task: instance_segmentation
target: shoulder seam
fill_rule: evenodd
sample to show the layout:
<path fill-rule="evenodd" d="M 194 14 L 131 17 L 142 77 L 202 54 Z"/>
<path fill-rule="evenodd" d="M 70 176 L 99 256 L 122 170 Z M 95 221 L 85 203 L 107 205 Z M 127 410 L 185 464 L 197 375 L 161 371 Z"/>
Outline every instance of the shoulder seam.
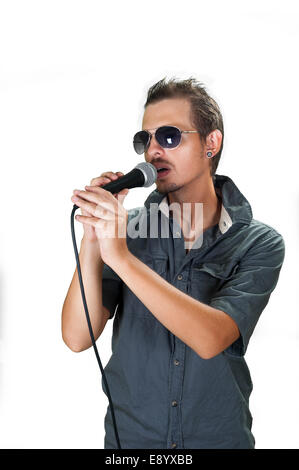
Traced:
<path fill-rule="evenodd" d="M 256 222 L 264 227 L 269 229 L 266 234 L 262 237 L 262 239 L 266 238 L 268 235 L 269 237 L 273 234 L 274 235 L 280 236 L 279 237 L 283 238 L 282 234 L 277 231 L 276 229 L 269 225 L 256 219 L 252 219 L 253 222 Z"/>

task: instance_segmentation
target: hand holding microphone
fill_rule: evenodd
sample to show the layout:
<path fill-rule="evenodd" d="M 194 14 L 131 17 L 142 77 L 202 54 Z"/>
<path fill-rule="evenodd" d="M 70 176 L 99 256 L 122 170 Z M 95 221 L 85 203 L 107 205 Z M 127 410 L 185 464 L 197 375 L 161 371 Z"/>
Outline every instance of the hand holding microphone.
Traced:
<path fill-rule="evenodd" d="M 115 181 L 124 175 L 121 171 L 117 172 L 108 171 L 103 173 L 98 177 L 92 179 L 90 183 L 90 187 L 102 187 L 107 184 Z M 93 242 L 98 241 L 98 239 L 95 232 L 95 228 L 91 225 L 83 223 L 84 234 L 84 238 L 88 241 Z M 114 197 L 122 202 L 123 202 L 124 198 L 128 193 L 130 191 L 127 189 L 122 189 L 121 191 L 114 194 Z M 85 216 L 92 217 L 93 214 L 89 212 L 85 209 L 85 211 L 81 206 L 81 215 Z M 120 199 L 119 200 L 119 196 L 125 196 Z M 77 190 L 74 190 L 74 195 L 76 195 L 75 192 Z M 74 203 L 73 199 L 72 200 Z"/>
<path fill-rule="evenodd" d="M 102 260 L 111 267 L 127 250 L 126 236 L 127 222 L 127 212 L 123 206 L 124 197 L 128 194 L 130 188 L 143 186 L 144 187 L 150 186 L 156 181 L 157 175 L 157 171 L 154 166 L 143 161 L 127 174 L 123 176 L 122 172 L 105 172 L 99 177 L 92 180 L 91 185 L 85 187 L 85 191 L 75 190 L 72 199 L 76 208 L 81 207 L 82 215 L 76 216 L 76 220 L 84 224 L 84 235 L 90 242 L 99 241 Z M 106 185 L 107 180 L 111 180 Z"/>

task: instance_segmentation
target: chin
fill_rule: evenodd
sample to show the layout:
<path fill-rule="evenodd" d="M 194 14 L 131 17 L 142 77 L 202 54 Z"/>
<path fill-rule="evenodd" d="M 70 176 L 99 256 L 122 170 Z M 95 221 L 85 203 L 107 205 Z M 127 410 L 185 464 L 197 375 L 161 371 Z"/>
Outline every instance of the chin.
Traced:
<path fill-rule="evenodd" d="M 169 183 L 169 184 L 159 187 L 161 186 L 157 185 L 157 190 L 162 194 L 166 194 L 180 190 L 183 186 L 184 185 L 179 186 L 175 183 Z"/>

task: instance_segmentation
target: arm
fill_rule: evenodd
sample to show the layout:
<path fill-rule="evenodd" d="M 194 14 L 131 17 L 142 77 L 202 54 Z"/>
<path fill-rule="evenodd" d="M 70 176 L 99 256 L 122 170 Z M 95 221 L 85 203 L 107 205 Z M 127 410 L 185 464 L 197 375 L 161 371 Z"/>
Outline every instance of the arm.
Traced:
<path fill-rule="evenodd" d="M 231 317 L 222 311 L 202 303 L 189 296 L 170 284 L 128 251 L 118 262 L 117 266 L 113 266 L 114 270 L 124 282 L 157 319 L 170 331 L 196 352 L 200 356 L 204 359 L 208 359 L 218 354 L 228 347 L 239 337 L 240 333 L 236 323 Z"/>
<path fill-rule="evenodd" d="M 238 272 L 217 292 L 209 305 L 204 304 L 177 289 L 143 263 L 129 251 L 125 238 L 118 236 L 106 237 L 102 235 L 115 233 L 115 219 L 118 223 L 118 228 L 127 228 L 127 212 L 113 197 L 109 192 L 101 188 L 85 187 L 86 191 L 76 191 L 77 198 L 72 201 L 88 211 L 92 216 L 77 216 L 76 219 L 89 226 L 96 227 L 103 261 L 114 271 L 157 319 L 170 331 L 190 347 L 200 356 L 205 359 L 212 358 L 231 346 L 236 345 L 238 339 L 242 340 L 242 348 L 238 345 L 237 354 L 245 354 L 248 342 L 259 316 L 267 304 L 271 293 L 276 285 L 284 257 L 284 243 L 281 235 L 273 229 L 257 239 L 257 243 L 253 244 L 239 264 Z"/>
<path fill-rule="evenodd" d="M 102 254 L 96 232 L 94 228 L 83 223 L 84 233 L 80 248 L 79 257 L 86 301 L 95 340 L 99 338 L 110 316 L 110 312 L 102 303 L 102 277 L 104 265 Z M 64 341 L 69 348 L 75 352 L 79 352 L 88 348 L 92 345 L 82 298 L 77 268 L 76 267 L 62 310 L 62 336 Z M 115 172 L 108 171 L 103 173 L 98 177 L 92 179 L 90 184 L 93 189 L 99 188 L 104 184 L 123 176 L 123 172 Z M 130 190 L 126 189 L 112 196 L 113 201 L 123 200 L 124 196 Z M 90 213 L 82 208 L 82 215 L 87 217 Z"/>
<path fill-rule="evenodd" d="M 85 295 L 95 340 L 100 336 L 106 324 L 110 314 L 107 308 L 102 305 L 102 273 L 104 264 L 101 258 L 98 241 L 92 242 L 82 238 L 79 255 L 80 264 L 84 287 Z M 92 346 L 92 343 L 89 332 L 84 308 L 81 293 L 77 269 L 76 269 L 63 305 L 62 314 L 62 337 L 66 345 L 74 352 L 80 352 Z"/>
<path fill-rule="evenodd" d="M 84 191 L 76 191 L 72 201 L 85 210 L 89 212 L 90 216 L 75 216 L 77 220 L 88 226 L 94 227 L 100 244 L 102 259 L 122 280 L 157 319 L 170 331 L 195 351 L 202 358 L 207 359 L 217 355 L 233 343 L 239 336 L 240 332 L 235 321 L 222 311 L 204 304 L 194 299 L 170 284 L 138 259 L 129 251 L 125 237 L 119 235 L 119 227 L 126 232 L 128 216 L 127 212 L 121 204 L 107 191 L 102 188 L 97 188 L 86 186 Z M 118 225 L 118 233 L 115 226 Z"/>

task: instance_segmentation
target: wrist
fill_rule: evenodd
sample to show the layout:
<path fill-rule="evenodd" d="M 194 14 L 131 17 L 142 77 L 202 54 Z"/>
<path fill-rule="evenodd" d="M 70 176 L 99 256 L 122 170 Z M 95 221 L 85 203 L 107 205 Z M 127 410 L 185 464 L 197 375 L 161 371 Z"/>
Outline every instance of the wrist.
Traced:
<path fill-rule="evenodd" d="M 124 266 L 128 263 L 132 255 L 132 254 L 126 246 L 122 251 L 117 252 L 117 257 L 113 258 L 110 258 L 106 264 L 107 264 L 117 273 L 122 270 Z"/>
<path fill-rule="evenodd" d="M 100 247 L 99 242 L 98 240 L 94 241 L 92 241 L 88 239 L 83 236 L 80 247 L 80 253 L 84 252 L 86 254 L 90 256 L 94 259 L 97 259 L 98 261 L 103 263 L 103 261 L 101 255 Z"/>

